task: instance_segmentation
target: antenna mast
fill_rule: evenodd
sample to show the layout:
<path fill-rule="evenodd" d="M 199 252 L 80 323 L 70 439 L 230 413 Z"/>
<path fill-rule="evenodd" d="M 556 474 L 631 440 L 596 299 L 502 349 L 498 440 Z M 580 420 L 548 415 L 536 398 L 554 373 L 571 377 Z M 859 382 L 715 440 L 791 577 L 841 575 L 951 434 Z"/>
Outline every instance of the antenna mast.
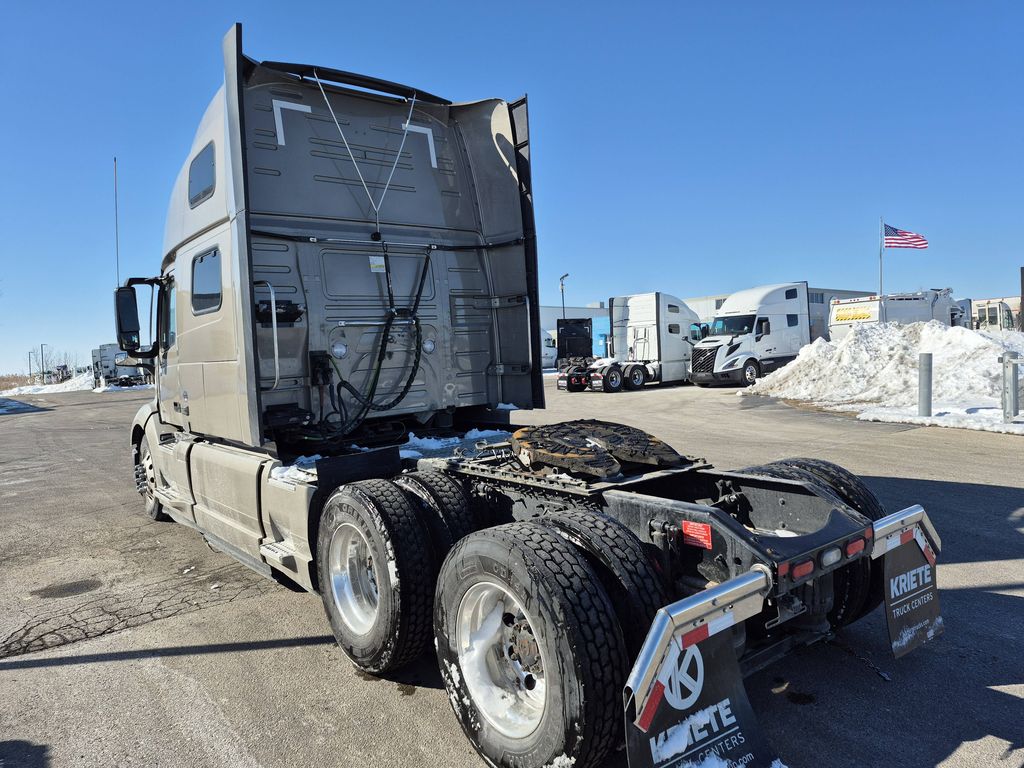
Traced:
<path fill-rule="evenodd" d="M 118 209 L 117 169 L 117 160 L 115 155 L 113 161 L 114 200 L 115 228 L 115 257 L 116 279 L 116 286 L 120 286 L 119 269 L 119 232 Z"/>

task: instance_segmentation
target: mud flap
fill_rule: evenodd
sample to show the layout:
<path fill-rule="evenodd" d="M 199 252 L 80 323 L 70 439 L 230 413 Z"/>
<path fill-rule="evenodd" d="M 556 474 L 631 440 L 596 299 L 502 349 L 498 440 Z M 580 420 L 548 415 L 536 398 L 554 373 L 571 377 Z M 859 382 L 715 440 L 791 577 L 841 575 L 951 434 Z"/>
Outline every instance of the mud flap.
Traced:
<path fill-rule="evenodd" d="M 730 766 L 770 766 L 776 758 L 761 733 L 745 691 L 729 628 L 758 612 L 772 584 L 769 573 L 758 569 L 659 610 L 624 691 L 627 756 L 631 768 L 675 768 L 698 763 L 713 756 Z"/>
<path fill-rule="evenodd" d="M 916 505 L 875 522 L 872 558 L 884 557 L 884 603 L 892 652 L 897 659 L 944 632 L 939 605 L 936 576 L 936 553 L 942 544 L 922 507 Z"/>

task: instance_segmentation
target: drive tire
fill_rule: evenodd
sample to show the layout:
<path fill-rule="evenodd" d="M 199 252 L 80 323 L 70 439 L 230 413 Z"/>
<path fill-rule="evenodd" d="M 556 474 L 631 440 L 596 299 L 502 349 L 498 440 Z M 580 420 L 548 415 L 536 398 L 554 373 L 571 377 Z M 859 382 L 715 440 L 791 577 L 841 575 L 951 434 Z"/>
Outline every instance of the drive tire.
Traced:
<path fill-rule="evenodd" d="M 461 484 L 450 476 L 438 470 L 423 470 L 406 473 L 395 477 L 393 482 L 402 489 L 419 514 L 420 519 L 428 530 L 435 557 L 435 562 L 438 568 L 455 543 L 478 528 L 469 498 Z"/>
<path fill-rule="evenodd" d="M 779 462 L 785 464 L 800 462 L 799 466 L 806 471 L 818 477 L 832 489 L 846 504 L 874 522 L 886 516 L 886 510 L 876 496 L 859 477 L 840 466 L 823 460 L 804 458 L 794 458 Z M 873 560 L 866 556 L 861 559 L 870 572 L 869 583 L 866 598 L 862 606 L 843 625 L 848 625 L 874 611 L 884 601 L 884 569 L 882 560 Z"/>
<path fill-rule="evenodd" d="M 535 521 L 555 531 L 579 549 L 596 573 L 611 601 L 623 633 L 628 657 L 633 660 L 637 657 L 658 610 L 671 602 L 660 574 L 638 538 L 625 526 L 607 515 L 583 511 L 564 511 L 540 517 Z"/>
<path fill-rule="evenodd" d="M 155 521 L 162 522 L 172 521 L 170 517 L 163 511 L 162 505 L 155 496 L 156 480 L 156 471 L 153 462 L 152 453 L 148 442 L 148 438 L 144 435 L 138 444 L 136 470 L 142 472 L 146 479 L 146 490 L 143 494 L 146 515 Z"/>
<path fill-rule="evenodd" d="M 605 371 L 602 382 L 603 390 L 610 393 L 616 393 L 622 391 L 624 384 L 624 378 L 621 369 L 616 365 L 608 367 Z"/>
<path fill-rule="evenodd" d="M 337 488 L 325 503 L 319 526 L 317 542 L 317 564 L 321 594 L 330 624 L 340 647 L 357 667 L 374 674 L 382 674 L 400 667 L 421 655 L 430 642 L 435 564 L 426 529 L 404 492 L 392 482 L 376 479 L 356 482 Z M 372 579 L 362 593 L 376 592 L 375 610 L 369 611 L 355 599 L 347 599 L 345 584 L 356 580 L 352 573 Z M 342 567 L 340 559 L 351 553 L 353 561 L 361 551 L 368 555 L 358 566 Z M 353 616 L 362 618 L 361 630 Z M 352 543 L 348 549 L 343 546 L 347 538 Z"/>
<path fill-rule="evenodd" d="M 468 739 L 488 764 L 512 768 L 541 768 L 562 757 L 577 768 L 599 766 L 621 738 L 621 687 L 628 673 L 628 661 L 614 609 L 596 573 L 573 545 L 551 530 L 534 522 L 519 522 L 475 532 L 458 543 L 446 559 L 439 578 L 434 617 L 438 661 L 451 704 Z M 495 665 L 510 664 L 500 653 L 508 627 L 533 640 L 545 692 L 540 710 L 526 710 L 532 718 L 525 728 L 507 714 L 529 699 L 528 683 L 517 689 L 499 687 L 493 680 Z M 481 593 L 501 595 L 500 602 L 480 602 L 472 597 Z M 492 667 L 480 662 L 480 653 L 495 661 Z M 473 618 L 487 611 L 490 604 L 494 608 L 475 625 Z"/>
<path fill-rule="evenodd" d="M 752 386 L 757 380 L 761 378 L 761 370 L 760 366 L 756 360 L 750 359 L 745 362 L 741 376 L 740 383 L 744 386 Z"/>
<path fill-rule="evenodd" d="M 647 376 L 644 366 L 637 364 L 633 364 L 626 368 L 624 374 L 624 385 L 627 390 L 635 391 L 643 388 L 647 380 Z"/>

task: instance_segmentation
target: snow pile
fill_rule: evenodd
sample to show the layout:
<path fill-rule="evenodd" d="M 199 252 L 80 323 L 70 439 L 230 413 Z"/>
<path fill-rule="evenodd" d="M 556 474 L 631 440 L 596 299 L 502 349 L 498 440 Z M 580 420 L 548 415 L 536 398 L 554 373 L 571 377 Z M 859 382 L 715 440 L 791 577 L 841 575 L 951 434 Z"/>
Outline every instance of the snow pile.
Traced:
<path fill-rule="evenodd" d="M 857 412 L 859 419 L 966 428 L 1024 434 L 1024 420 L 1010 424 L 1002 423 L 1001 397 L 1002 375 L 999 357 L 1008 350 L 1024 354 L 1024 333 L 1009 331 L 987 332 L 947 326 L 935 321 L 907 325 L 889 324 L 857 324 L 847 336 L 835 343 L 820 339 L 802 348 L 795 361 L 771 374 L 739 394 L 762 395 L 805 402 L 831 409 Z M 933 417 L 917 417 L 918 379 L 918 354 L 924 352 L 933 354 Z"/>
<path fill-rule="evenodd" d="M 29 385 L 14 388 L 0 392 L 0 395 L 48 394 L 90 390 L 94 388 L 93 373 L 85 372 L 63 382 L 45 385 Z"/>
<path fill-rule="evenodd" d="M 153 384 L 142 384 L 127 386 L 107 385 L 92 389 L 94 393 L 129 391 L 153 389 Z"/>
<path fill-rule="evenodd" d="M 430 438 L 421 438 L 410 432 L 408 441 L 400 447 L 400 458 L 410 458 L 414 459 L 423 458 L 426 454 L 443 452 L 447 453 L 457 446 L 464 445 L 471 447 L 476 441 L 491 439 L 506 439 L 510 433 L 499 430 L 486 430 L 472 429 L 462 437 Z"/>
<path fill-rule="evenodd" d="M 462 437 L 417 437 L 414 433 L 410 433 L 407 442 L 400 446 L 400 458 L 411 459 L 423 458 L 425 454 L 450 454 L 455 447 L 471 447 L 480 440 L 504 440 L 510 436 L 507 431 L 471 429 Z M 275 467 L 271 471 L 271 479 L 290 483 L 303 482 L 316 482 L 317 476 L 316 461 L 323 457 L 318 454 L 309 457 L 301 456 L 295 459 L 292 464 Z M 348 449 L 355 451 L 367 451 L 371 449 L 353 444 Z"/>
<path fill-rule="evenodd" d="M 289 483 L 304 482 L 317 482 L 316 461 L 322 458 L 319 454 L 307 457 L 301 455 L 290 465 L 282 465 L 271 469 L 271 479 Z"/>

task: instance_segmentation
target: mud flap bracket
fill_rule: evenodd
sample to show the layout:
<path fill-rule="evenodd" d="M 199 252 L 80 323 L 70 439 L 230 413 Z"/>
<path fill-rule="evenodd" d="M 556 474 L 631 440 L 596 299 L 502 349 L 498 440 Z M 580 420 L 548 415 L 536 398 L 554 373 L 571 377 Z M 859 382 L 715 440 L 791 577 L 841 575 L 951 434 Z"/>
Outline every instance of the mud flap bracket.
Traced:
<path fill-rule="evenodd" d="M 712 754 L 729 762 L 752 766 L 769 766 L 775 758 L 760 733 L 745 691 L 731 636 L 726 630 L 760 612 L 774 584 L 768 567 L 756 565 L 749 572 L 663 608 L 657 614 L 624 689 L 624 700 L 627 754 L 631 768 L 655 768 L 699 761 Z"/>

